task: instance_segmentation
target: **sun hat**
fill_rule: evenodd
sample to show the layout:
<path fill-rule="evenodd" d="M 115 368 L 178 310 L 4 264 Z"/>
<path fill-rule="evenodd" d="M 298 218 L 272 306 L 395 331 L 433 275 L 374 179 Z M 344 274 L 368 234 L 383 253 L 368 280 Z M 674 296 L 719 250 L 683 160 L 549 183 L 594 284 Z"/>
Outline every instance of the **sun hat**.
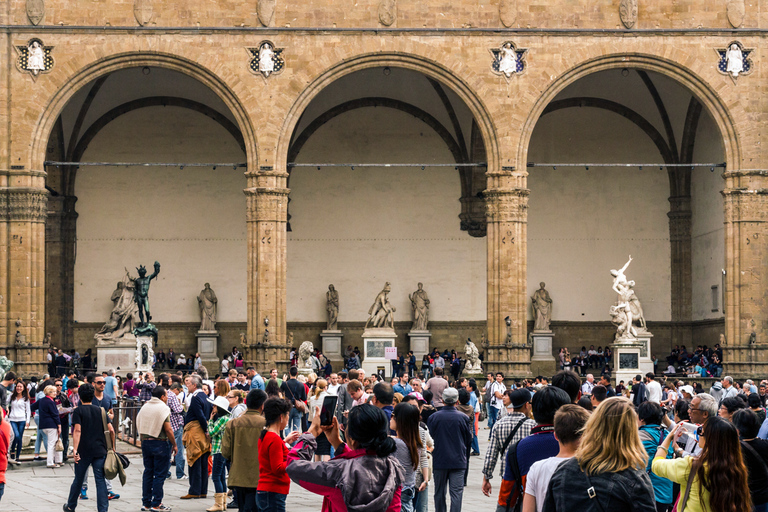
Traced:
<path fill-rule="evenodd" d="M 226 397 L 222 396 L 217 396 L 213 401 L 208 397 L 208 401 L 214 405 L 216 405 L 219 409 L 224 411 L 229 414 L 230 412 L 229 403 Z"/>

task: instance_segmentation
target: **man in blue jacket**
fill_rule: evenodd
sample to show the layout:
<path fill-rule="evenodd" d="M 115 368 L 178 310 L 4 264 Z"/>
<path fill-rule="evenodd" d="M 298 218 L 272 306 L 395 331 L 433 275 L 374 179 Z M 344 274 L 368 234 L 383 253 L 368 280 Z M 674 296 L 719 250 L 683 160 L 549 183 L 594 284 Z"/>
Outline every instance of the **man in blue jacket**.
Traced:
<path fill-rule="evenodd" d="M 202 379 L 197 375 L 193 374 L 186 377 L 185 381 L 189 394 L 189 405 L 185 419 L 184 438 L 185 447 L 189 453 L 189 447 L 194 441 L 197 445 L 197 440 L 193 437 L 193 432 L 196 436 L 207 435 L 208 420 L 211 414 L 212 406 L 202 388 Z M 208 450 L 202 453 L 189 468 L 189 493 L 180 499 L 193 499 L 206 497 L 208 485 L 208 460 L 210 456 L 210 442 L 208 442 Z M 190 430 L 189 425 L 197 421 L 202 432 L 196 428 Z"/>
<path fill-rule="evenodd" d="M 446 512 L 446 490 L 450 491 L 451 503 L 451 512 L 460 512 L 462 508 L 462 502 L 464 483 L 464 475 L 467 467 L 473 434 L 473 426 L 468 416 L 455 408 L 458 398 L 458 390 L 449 387 L 443 391 L 442 398 L 445 406 L 430 416 L 428 420 L 428 428 L 434 440 L 433 461 L 435 485 L 435 512 Z"/>

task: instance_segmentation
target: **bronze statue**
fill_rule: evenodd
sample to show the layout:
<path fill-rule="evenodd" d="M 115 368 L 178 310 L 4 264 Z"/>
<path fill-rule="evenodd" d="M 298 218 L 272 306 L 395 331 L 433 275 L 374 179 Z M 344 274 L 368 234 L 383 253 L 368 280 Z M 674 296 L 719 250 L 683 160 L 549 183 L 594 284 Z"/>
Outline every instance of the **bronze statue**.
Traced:
<path fill-rule="evenodd" d="M 159 274 L 160 268 L 160 264 L 156 261 L 154 264 L 154 273 L 147 277 L 146 275 L 147 271 L 145 267 L 142 265 L 137 269 L 139 276 L 135 281 L 135 299 L 138 306 L 138 312 L 140 320 L 140 324 L 139 327 L 144 327 L 151 321 L 151 317 L 149 308 L 148 295 L 151 280 L 155 278 Z"/>

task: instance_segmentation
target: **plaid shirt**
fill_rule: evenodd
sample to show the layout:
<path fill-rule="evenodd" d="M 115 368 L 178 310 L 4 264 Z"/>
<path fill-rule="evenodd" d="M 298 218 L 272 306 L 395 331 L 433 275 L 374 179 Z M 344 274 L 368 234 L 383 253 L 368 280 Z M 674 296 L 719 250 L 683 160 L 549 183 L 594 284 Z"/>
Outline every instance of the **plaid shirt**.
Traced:
<path fill-rule="evenodd" d="M 152 396 L 152 392 L 156 386 L 156 382 L 152 382 L 148 383 L 138 383 L 134 386 L 140 389 L 139 400 L 143 402 L 147 402 L 151 400 Z"/>
<path fill-rule="evenodd" d="M 229 415 L 224 415 L 219 418 L 208 422 L 208 432 L 211 438 L 211 455 L 213 455 L 221 453 L 221 447 L 222 439 L 226 425 L 229 420 Z"/>
<path fill-rule="evenodd" d="M 491 432 L 491 438 L 486 453 L 482 472 L 489 481 L 493 478 L 493 472 L 502 447 L 504 443 L 521 419 L 526 418 L 522 413 L 514 412 L 503 417 L 495 423 Z M 526 419 L 517 431 L 507 447 L 501 458 L 501 467 L 500 476 L 504 476 L 505 464 L 508 450 L 518 441 L 530 435 L 532 429 L 536 424 L 534 420 Z"/>
<path fill-rule="evenodd" d="M 179 429 L 183 428 L 184 424 L 183 411 L 183 407 L 176 394 L 172 391 L 167 391 L 167 404 L 171 410 L 170 419 L 172 429 L 175 433 Z"/>

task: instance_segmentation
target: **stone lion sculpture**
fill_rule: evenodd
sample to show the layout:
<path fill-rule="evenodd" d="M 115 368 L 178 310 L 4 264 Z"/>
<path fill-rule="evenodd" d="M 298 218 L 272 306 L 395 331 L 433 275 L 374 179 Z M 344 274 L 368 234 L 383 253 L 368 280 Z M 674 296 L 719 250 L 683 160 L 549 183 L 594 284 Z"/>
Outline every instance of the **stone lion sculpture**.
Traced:
<path fill-rule="evenodd" d="M 301 344 L 299 348 L 298 365 L 301 368 L 312 368 L 312 358 L 314 351 L 313 343 L 310 341 L 306 341 Z"/>
<path fill-rule="evenodd" d="M 482 367 L 481 362 L 479 356 L 479 352 L 475 344 L 469 339 L 467 339 L 465 347 L 465 355 L 466 361 L 465 368 L 465 372 L 472 373 L 482 373 Z"/>
<path fill-rule="evenodd" d="M 14 361 L 10 360 L 5 356 L 0 356 L 0 380 L 2 380 L 7 372 L 14 366 Z"/>

